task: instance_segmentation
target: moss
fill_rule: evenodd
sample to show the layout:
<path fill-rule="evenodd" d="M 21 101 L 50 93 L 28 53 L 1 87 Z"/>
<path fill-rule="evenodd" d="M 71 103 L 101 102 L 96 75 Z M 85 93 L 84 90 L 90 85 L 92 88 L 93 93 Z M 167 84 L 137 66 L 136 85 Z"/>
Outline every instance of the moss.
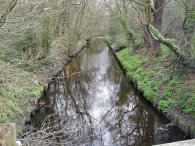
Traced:
<path fill-rule="evenodd" d="M 184 114 L 188 117 L 195 118 L 195 93 L 194 95 L 195 87 L 195 81 L 190 80 L 190 75 L 194 75 L 193 71 L 183 66 L 191 65 L 189 61 L 189 57 L 186 57 L 185 51 L 179 45 L 175 40 L 166 38 L 161 35 L 161 33 L 152 26 L 150 26 L 150 30 L 153 34 L 156 39 L 160 40 L 163 45 L 161 45 L 161 56 L 151 59 L 147 67 L 143 67 L 142 64 L 149 60 L 143 55 L 139 56 L 135 54 L 137 53 L 135 50 L 137 46 L 141 45 L 143 42 L 136 37 L 134 44 L 128 45 L 135 48 L 127 48 L 117 53 L 117 57 L 121 63 L 126 72 L 127 77 L 131 79 L 136 84 L 138 89 L 143 92 L 145 97 L 150 101 L 156 104 L 160 110 L 167 113 L 167 115 L 171 113 L 170 111 L 174 109 Z M 114 48 L 119 44 L 128 46 L 127 43 L 120 41 L 125 39 L 121 37 L 115 40 L 115 37 L 112 41 Z"/>
<path fill-rule="evenodd" d="M 43 86 L 39 85 L 35 86 L 32 90 L 31 95 L 36 98 L 40 98 L 41 94 L 42 95 L 44 88 Z"/>
<path fill-rule="evenodd" d="M 134 57 L 131 53 L 132 50 L 127 48 L 117 53 L 117 56 L 120 61 L 121 61 L 124 68 L 127 72 L 127 75 L 132 78 L 134 82 L 136 82 L 139 89 L 144 92 L 144 96 L 145 95 L 147 99 L 152 100 L 156 97 L 158 89 L 159 89 L 160 85 L 159 83 L 155 81 L 155 75 L 160 72 L 156 72 L 153 68 L 145 69 L 141 67 L 141 63 L 142 65 L 148 59 L 144 58 L 139 57 L 141 56 L 134 55 Z"/>
<path fill-rule="evenodd" d="M 132 49 L 127 48 L 117 53 L 117 57 L 122 64 L 124 68 L 127 72 L 127 76 L 129 77 L 137 84 L 137 88 L 144 93 L 144 96 L 149 100 L 153 102 L 158 102 L 155 104 L 159 105 L 159 108 L 165 112 L 167 112 L 173 108 L 175 108 L 180 111 L 182 111 L 186 114 L 192 117 L 195 117 L 195 94 L 193 93 L 194 89 L 195 82 L 191 81 L 187 84 L 183 84 L 182 80 L 186 80 L 186 73 L 190 75 L 190 70 L 186 70 L 175 62 L 172 63 L 168 60 L 170 63 L 167 67 L 162 67 L 162 63 L 170 57 L 171 52 L 164 49 L 162 56 L 158 57 L 158 59 L 153 60 L 147 68 L 142 68 L 142 64 L 147 61 L 147 58 L 142 56 L 134 55 L 133 56 Z"/>
<path fill-rule="evenodd" d="M 152 33 L 154 37 L 154 38 L 158 38 L 159 40 L 163 40 L 167 42 L 168 42 L 174 46 L 177 46 L 178 49 L 180 47 L 178 46 L 176 41 L 173 39 L 164 38 L 164 36 L 162 36 L 162 34 L 158 31 L 160 30 L 158 30 L 152 25 L 150 25 L 149 28 Z M 181 50 L 180 48 L 179 50 Z"/>
<path fill-rule="evenodd" d="M 161 43 L 165 45 L 172 50 L 177 57 L 180 62 L 186 67 L 190 67 L 191 66 L 192 68 L 192 64 L 190 60 L 191 56 L 187 51 L 184 51 L 186 50 L 181 48 L 183 47 L 180 47 L 178 43 L 173 39 L 170 39 L 163 37 L 161 33 L 152 25 L 150 25 L 149 28 L 149 30 L 152 36 Z"/>
<path fill-rule="evenodd" d="M 161 100 L 159 103 L 159 109 L 163 111 L 167 112 L 169 104 L 170 104 L 169 101 L 165 100 Z"/>
<path fill-rule="evenodd" d="M 134 55 L 136 56 L 131 55 L 132 50 L 131 48 L 128 48 L 124 49 L 118 53 L 117 54 L 118 59 L 120 60 L 125 70 L 127 70 L 127 71 L 129 75 L 134 72 L 135 72 L 138 67 L 143 63 L 143 59 L 142 61 L 141 57 Z"/>

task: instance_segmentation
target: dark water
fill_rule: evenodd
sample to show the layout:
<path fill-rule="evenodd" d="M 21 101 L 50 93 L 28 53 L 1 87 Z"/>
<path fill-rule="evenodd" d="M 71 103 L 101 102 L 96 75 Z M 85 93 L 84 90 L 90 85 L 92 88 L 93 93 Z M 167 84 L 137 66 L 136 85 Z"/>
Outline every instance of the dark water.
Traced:
<path fill-rule="evenodd" d="M 154 144 L 176 141 L 184 139 L 183 133 L 175 127 L 166 127 L 165 125 L 169 123 L 169 121 L 153 109 L 150 104 L 143 99 L 132 86 L 127 83 L 125 78 L 115 59 L 104 42 L 102 40 L 96 39 L 89 48 L 87 48 L 78 56 L 72 60 L 70 64 L 65 67 L 64 71 L 59 78 L 53 81 L 49 86 L 45 94 L 45 96 L 40 99 L 40 104 L 44 104 L 36 112 L 35 116 L 33 118 L 33 122 L 35 127 L 39 128 L 45 117 L 51 114 L 51 118 L 45 122 L 54 125 L 58 125 L 52 131 L 59 131 L 64 134 L 57 140 L 65 145 L 98 146 L 125 146 L 129 145 L 144 146 L 148 146 Z"/>

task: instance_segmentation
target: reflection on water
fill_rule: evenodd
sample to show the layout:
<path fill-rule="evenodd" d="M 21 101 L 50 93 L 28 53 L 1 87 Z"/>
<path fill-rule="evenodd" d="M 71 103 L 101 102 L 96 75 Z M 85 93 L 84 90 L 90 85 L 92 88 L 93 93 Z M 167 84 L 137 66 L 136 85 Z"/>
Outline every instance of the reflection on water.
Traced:
<path fill-rule="evenodd" d="M 46 115 L 50 114 L 54 114 L 57 121 L 54 122 L 60 123 L 57 129 L 62 129 L 70 132 L 75 130 L 74 135 L 68 134 L 63 138 L 65 139 L 69 138 L 70 142 L 74 140 L 74 145 L 105 146 L 124 146 L 128 145 L 147 146 L 159 142 L 167 142 L 157 139 L 157 140 L 153 138 L 154 132 L 159 127 L 168 123 L 169 121 L 167 120 L 151 108 L 146 101 L 141 100 L 139 96 L 130 85 L 126 82 L 121 70 L 104 42 L 100 40 L 95 40 L 91 48 L 86 48 L 79 56 L 72 60 L 70 64 L 66 66 L 61 76 L 62 78 L 55 81 L 49 85 L 47 92 L 41 100 L 45 100 L 46 105 L 37 112 L 34 121 L 37 128 Z M 178 140 L 178 137 L 172 139 L 168 141 Z M 68 116 L 68 120 L 64 120 L 67 118 Z"/>

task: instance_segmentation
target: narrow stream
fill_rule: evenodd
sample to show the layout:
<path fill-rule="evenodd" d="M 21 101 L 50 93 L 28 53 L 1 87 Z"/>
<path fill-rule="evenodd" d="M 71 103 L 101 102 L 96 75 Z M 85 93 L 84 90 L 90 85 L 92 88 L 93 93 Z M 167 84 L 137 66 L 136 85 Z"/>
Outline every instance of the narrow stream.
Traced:
<path fill-rule="evenodd" d="M 125 78 L 115 59 L 105 43 L 105 42 L 100 39 L 96 39 L 92 43 L 91 47 L 86 48 L 82 53 L 71 61 L 65 68 L 59 79 L 54 80 L 49 86 L 44 96 L 40 99 L 40 103 L 45 103 L 36 113 L 32 120 L 35 127 L 40 128 L 41 124 L 47 115 L 52 115 L 50 119 L 44 122 L 49 123 L 52 125 L 59 125 L 52 129 L 67 133 L 58 140 L 65 144 L 63 145 L 88 146 L 125 146 L 129 145 L 140 146 L 148 146 L 155 144 L 177 141 L 184 139 L 184 134 L 178 129 L 175 127 L 164 126 L 170 122 L 155 110 L 151 106 L 148 102 L 143 99 L 132 86 L 127 83 Z"/>

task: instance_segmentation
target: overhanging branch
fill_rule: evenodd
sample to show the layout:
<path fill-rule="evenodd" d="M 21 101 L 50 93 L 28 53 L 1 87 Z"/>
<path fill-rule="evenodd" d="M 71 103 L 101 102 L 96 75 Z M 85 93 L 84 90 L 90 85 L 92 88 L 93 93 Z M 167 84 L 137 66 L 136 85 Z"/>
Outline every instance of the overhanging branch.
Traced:
<path fill-rule="evenodd" d="M 152 25 L 149 25 L 149 31 L 153 38 L 166 46 L 172 50 L 182 63 L 185 67 L 189 67 L 190 66 L 188 58 L 185 54 L 181 52 L 181 48 L 178 44 L 174 39 L 170 39 L 164 38 L 160 32 Z"/>

